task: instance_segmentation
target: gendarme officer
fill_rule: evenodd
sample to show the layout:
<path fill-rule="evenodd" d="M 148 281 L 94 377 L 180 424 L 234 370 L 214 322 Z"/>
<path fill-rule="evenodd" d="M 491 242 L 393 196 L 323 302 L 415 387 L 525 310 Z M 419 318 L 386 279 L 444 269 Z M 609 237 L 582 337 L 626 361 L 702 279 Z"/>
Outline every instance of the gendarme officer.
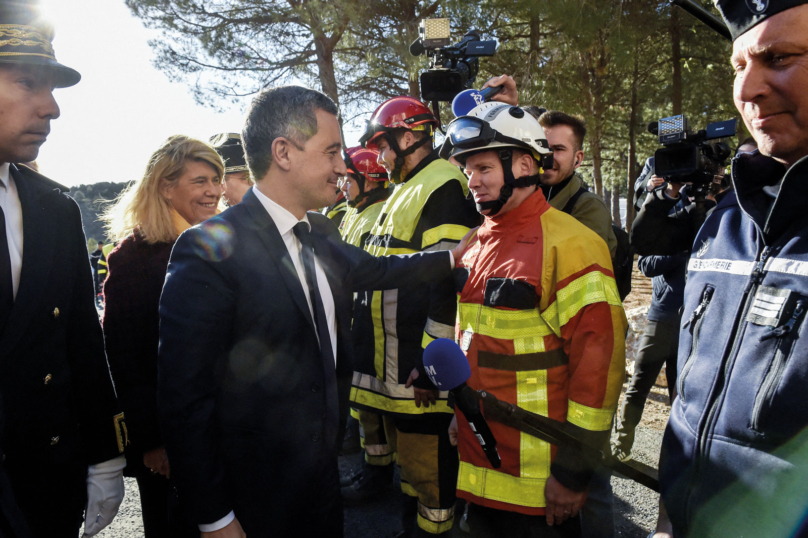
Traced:
<path fill-rule="evenodd" d="M 51 42 L 52 30 L 39 21 L 33 8 L 14 1 L 0 4 L 0 243 L 0 380 L 5 418 L 3 441 L 3 467 L 14 495 L 34 538 L 77 537 L 86 506 L 86 534 L 92 536 L 112 521 L 123 497 L 123 448 L 126 442 L 125 423 L 120 412 L 105 355 L 102 333 L 95 307 L 92 277 L 78 205 L 64 193 L 68 189 L 17 163 L 34 161 L 50 130 L 50 121 L 60 116 L 51 90 L 77 84 L 80 74 L 56 62 Z"/>
<path fill-rule="evenodd" d="M 760 151 L 739 154 L 732 160 L 732 179 L 736 190 L 717 206 L 697 234 L 689 264 L 678 356 L 678 391 L 664 439 L 660 475 L 663 500 L 677 537 L 765 536 L 769 537 L 808 536 L 805 508 L 808 497 L 808 408 L 805 401 L 808 384 L 808 210 L 808 2 L 804 0 L 717 0 L 733 38 L 732 64 L 735 72 L 734 101 Z M 737 195 L 737 204 L 723 202 Z"/>

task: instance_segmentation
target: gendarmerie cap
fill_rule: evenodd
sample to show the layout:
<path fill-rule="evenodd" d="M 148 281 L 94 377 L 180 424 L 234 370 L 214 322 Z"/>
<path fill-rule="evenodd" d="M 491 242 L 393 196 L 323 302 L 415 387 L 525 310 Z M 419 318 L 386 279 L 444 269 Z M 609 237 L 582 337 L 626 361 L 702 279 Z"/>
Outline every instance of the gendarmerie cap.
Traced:
<path fill-rule="evenodd" d="M 56 74 L 55 83 L 56 87 L 71 87 L 80 81 L 81 75 L 75 70 L 57 62 L 52 44 L 54 33 L 52 27 L 41 18 L 36 7 L 25 1 L 9 1 L 3 0 L 0 4 L 0 64 L 12 64 L 37 66 L 51 70 Z"/>
<path fill-rule="evenodd" d="M 240 133 L 223 133 L 211 137 L 210 142 L 216 151 L 222 158 L 225 164 L 225 174 L 246 171 L 248 171 L 242 143 L 242 139 Z"/>
<path fill-rule="evenodd" d="M 714 0 L 715 5 L 720 12 L 730 31 L 733 41 L 750 29 L 770 17 L 794 7 L 808 3 L 808 0 Z"/>

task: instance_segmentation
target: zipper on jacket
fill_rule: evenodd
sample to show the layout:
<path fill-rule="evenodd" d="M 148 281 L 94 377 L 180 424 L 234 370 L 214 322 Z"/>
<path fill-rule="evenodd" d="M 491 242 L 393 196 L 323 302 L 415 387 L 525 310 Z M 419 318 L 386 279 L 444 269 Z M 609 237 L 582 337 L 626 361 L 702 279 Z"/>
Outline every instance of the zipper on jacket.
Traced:
<path fill-rule="evenodd" d="M 701 300 L 684 327 L 689 327 L 692 335 L 690 352 L 679 376 L 678 383 L 678 393 L 683 405 L 686 404 L 683 389 L 683 381 L 693 364 L 692 360 L 695 353 L 698 348 L 701 328 L 705 313 L 711 301 L 715 288 L 711 285 L 707 285 L 703 291 Z"/>
<path fill-rule="evenodd" d="M 692 510 L 697 506 L 698 495 L 696 494 L 698 477 L 701 470 L 701 459 L 707 450 L 707 433 L 712 427 L 718 408 L 718 402 L 722 400 L 726 386 L 726 382 L 730 369 L 739 349 L 746 318 L 753 302 L 755 291 L 765 275 L 765 267 L 771 253 L 771 247 L 765 246 L 761 252 L 749 281 L 744 291 L 742 307 L 733 324 L 729 341 L 732 342 L 729 353 L 724 355 L 722 376 L 716 382 L 716 388 L 707 403 L 708 412 L 707 416 L 698 429 L 697 438 L 698 442 L 694 456 L 694 467 L 691 485 L 692 495 L 688 497 L 687 520 L 693 520 Z"/>
<path fill-rule="evenodd" d="M 763 408 L 770 402 L 782 376 L 789 355 L 790 345 L 796 337 L 794 329 L 805 310 L 805 300 L 799 300 L 789 321 L 783 326 L 773 330 L 760 340 L 764 340 L 776 336 L 778 339 L 774 358 L 771 366 L 765 377 L 757 396 L 754 404 L 750 426 L 754 430 L 759 432 L 763 416 Z"/>

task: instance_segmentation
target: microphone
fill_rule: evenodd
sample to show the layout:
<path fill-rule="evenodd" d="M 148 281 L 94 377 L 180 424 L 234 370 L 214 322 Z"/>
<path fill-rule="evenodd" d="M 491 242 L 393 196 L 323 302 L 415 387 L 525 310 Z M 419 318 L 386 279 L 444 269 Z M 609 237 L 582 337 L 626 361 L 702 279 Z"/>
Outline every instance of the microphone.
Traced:
<path fill-rule="evenodd" d="M 447 390 L 451 392 L 455 400 L 456 407 L 463 413 L 493 468 L 498 469 L 501 465 L 501 459 L 496 448 L 497 442 L 480 410 L 479 401 L 474 394 L 473 390 L 466 383 L 471 374 L 470 368 L 464 353 L 453 340 L 445 338 L 439 338 L 430 343 L 424 350 L 423 359 L 425 370 L 432 383 L 441 390 Z"/>
<path fill-rule="evenodd" d="M 472 89 L 465 90 L 457 94 L 453 100 L 451 106 L 453 114 L 458 117 L 468 114 L 473 108 L 490 100 L 490 98 L 502 91 L 502 86 L 491 86 L 479 91 Z"/>

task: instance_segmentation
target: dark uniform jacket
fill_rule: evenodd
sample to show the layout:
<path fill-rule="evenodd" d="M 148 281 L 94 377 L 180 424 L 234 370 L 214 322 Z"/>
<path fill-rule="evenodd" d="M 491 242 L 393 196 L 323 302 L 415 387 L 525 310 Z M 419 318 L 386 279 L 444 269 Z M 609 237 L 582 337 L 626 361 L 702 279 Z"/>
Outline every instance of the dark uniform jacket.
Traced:
<path fill-rule="evenodd" d="M 327 373 L 301 283 L 277 227 L 254 193 L 249 190 L 242 203 L 183 233 L 174 246 L 160 303 L 160 331 L 158 407 L 163 436 L 180 497 L 185 499 L 196 523 L 213 523 L 233 510 L 248 536 L 310 536 L 311 529 L 324 524 L 310 516 L 322 489 L 323 476 L 336 461 L 348 408 L 348 393 L 354 364 L 350 331 L 353 290 L 389 287 L 391 282 L 416 283 L 421 277 L 446 278 L 452 273 L 447 253 L 421 254 L 406 258 L 376 258 L 342 241 L 335 225 L 325 216 L 309 212 L 314 250 L 327 276 L 335 304 L 337 334 L 336 373 Z"/>
<path fill-rule="evenodd" d="M 0 336 L 0 391 L 3 395 L 6 422 L 3 446 L 4 464 L 15 490 L 36 488 L 38 475 L 44 482 L 53 470 L 76 464 L 87 465 L 105 461 L 120 455 L 126 442 L 122 414 L 119 409 L 104 350 L 103 338 L 95 304 L 91 271 L 78 205 L 63 192 L 66 188 L 26 168 L 12 165 L 9 170 L 16 183 L 23 214 L 23 258 L 19 288 L 7 326 Z"/>
<path fill-rule="evenodd" d="M 697 235 L 689 263 L 678 360 L 679 396 L 674 402 L 664 440 L 660 476 L 663 499 L 677 536 L 807 536 L 808 529 L 800 529 L 808 496 L 808 411 L 806 396 L 808 377 L 808 329 L 805 324 L 808 294 L 808 158 L 803 158 L 787 171 L 778 162 L 755 153 L 734 157 L 731 169 L 738 205 L 729 196 L 720 201 Z M 775 184 L 783 178 L 776 201 L 762 187 Z"/>
<path fill-rule="evenodd" d="M 110 254 L 108 262 L 109 275 L 104 286 L 105 306 L 103 324 L 107 353 L 120 401 L 127 418 L 127 426 L 132 436 L 132 445 L 128 451 L 134 465 L 142 465 L 142 453 L 163 446 L 157 415 L 157 359 L 159 339 L 159 303 L 173 242 L 147 243 L 140 235 L 132 234 L 120 243 Z M 135 468 L 128 468 L 131 473 Z"/>

